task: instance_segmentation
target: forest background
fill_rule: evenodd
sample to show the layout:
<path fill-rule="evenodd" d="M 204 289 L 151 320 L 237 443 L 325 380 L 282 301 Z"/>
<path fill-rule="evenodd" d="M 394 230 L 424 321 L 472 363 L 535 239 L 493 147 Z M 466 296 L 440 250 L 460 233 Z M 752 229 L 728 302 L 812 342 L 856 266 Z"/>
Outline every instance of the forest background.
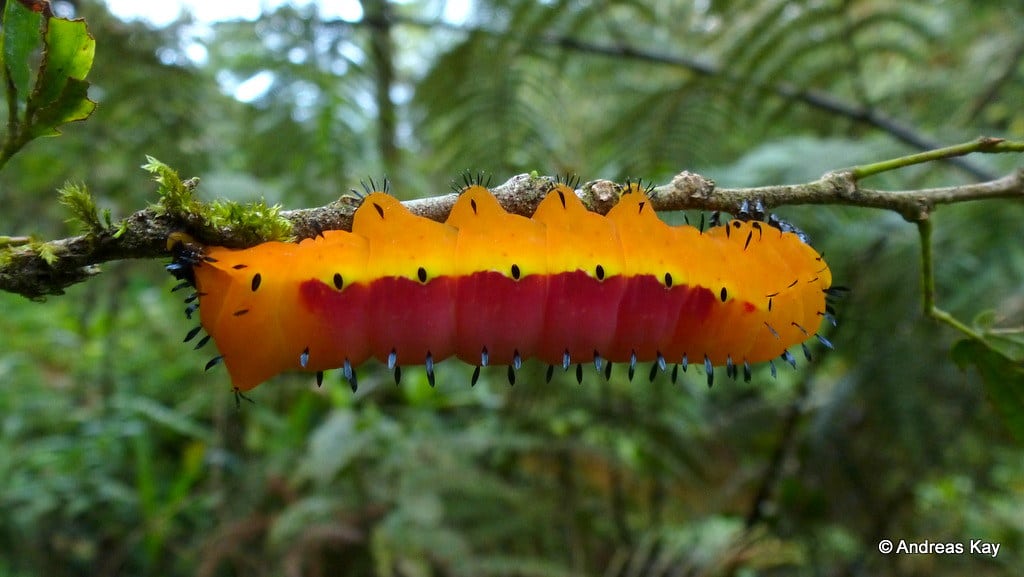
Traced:
<path fill-rule="evenodd" d="M 952 353 L 964 335 L 922 314 L 919 230 L 894 212 L 842 206 L 786 207 L 777 211 L 808 232 L 840 283 L 852 289 L 828 334 L 836 351 L 814 350 L 814 359 L 771 379 L 763 366 L 750 383 L 719 380 L 711 390 L 692 372 L 681 383 L 567 378 L 543 385 L 543 367 L 530 364 L 509 388 L 502 371 L 471 388 L 468 368 L 456 362 L 441 365 L 436 389 L 415 370 L 397 388 L 385 370 L 364 369 L 355 395 L 334 375 L 321 389 L 303 375 L 278 377 L 238 411 L 224 371 L 202 372 L 206 356 L 181 343 L 189 327 L 160 260 L 114 261 L 101 274 L 41 303 L 0 292 L 0 575 L 1002 575 L 1024 564 L 1024 464 L 1020 412 L 992 390 L 1020 395 L 1019 359 L 1012 339 L 1004 352 L 1019 364 L 1004 381 L 1014 388 L 994 389 Z M 62 127 L 63 135 L 30 143 L 0 173 L 0 235 L 59 238 L 77 233 L 56 196 L 65 182 L 81 183 L 120 218 L 156 200 L 156 186 L 140 165 L 151 155 L 198 178 L 204 198 L 264 199 L 289 208 L 324 206 L 366 178 L 387 175 L 402 199 L 447 193 L 462 171 L 493 173 L 495 182 L 536 169 L 540 173 L 665 183 L 683 169 L 713 177 L 721 187 L 811 182 L 827 172 L 982 136 L 1024 139 L 1024 8 L 1015 1 L 707 0 L 702 2 L 478 0 L 454 20 L 442 1 L 364 0 L 352 18 L 322 17 L 315 4 L 270 8 L 254 19 L 201 25 L 185 17 L 160 28 L 112 16 L 101 2 L 54 2 L 63 17 L 84 17 L 97 44 L 89 95 L 100 104 L 88 120 Z M 994 338 L 1013 334 L 1024 321 L 1020 201 L 969 202 L 937 209 L 931 216 L 938 302 L 959 320 Z M 872 176 L 871 187 L 919 189 L 991 180 L 1022 167 L 1020 155 L 973 155 Z M 882 555 L 880 539 L 968 544 L 973 538 L 1002 544 L 997 558 L 978 555 Z"/>

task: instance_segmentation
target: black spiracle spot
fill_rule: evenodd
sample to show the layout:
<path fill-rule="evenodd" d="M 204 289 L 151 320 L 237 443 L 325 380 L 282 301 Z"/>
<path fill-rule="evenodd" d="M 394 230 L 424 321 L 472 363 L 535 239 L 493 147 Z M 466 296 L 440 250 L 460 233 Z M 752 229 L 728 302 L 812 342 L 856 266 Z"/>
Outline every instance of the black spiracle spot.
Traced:
<path fill-rule="evenodd" d="M 333 283 L 336 289 L 340 291 L 344 285 L 344 281 L 342 275 L 339 273 L 335 273 L 333 276 Z"/>
<path fill-rule="evenodd" d="M 602 265 L 598 264 L 596 267 L 595 271 L 595 275 L 598 280 L 604 280 L 605 278 L 605 271 Z"/>
<path fill-rule="evenodd" d="M 664 283 L 666 287 L 671 288 L 673 285 L 673 279 L 671 273 L 667 272 L 666 272 L 664 276 Z"/>
<path fill-rule="evenodd" d="M 256 293 L 261 284 L 262 278 L 260 273 L 256 273 L 253 277 L 251 283 L 251 290 Z"/>
<path fill-rule="evenodd" d="M 417 276 L 418 280 L 422 283 L 427 283 L 427 270 L 423 267 L 419 267 L 417 272 Z"/>
<path fill-rule="evenodd" d="M 720 292 L 720 299 L 723 303 L 727 301 L 728 297 L 728 293 L 726 288 L 724 287 L 723 287 Z"/>
<path fill-rule="evenodd" d="M 511 264 L 511 275 L 514 280 L 519 280 L 521 277 L 521 270 L 517 264 Z"/>

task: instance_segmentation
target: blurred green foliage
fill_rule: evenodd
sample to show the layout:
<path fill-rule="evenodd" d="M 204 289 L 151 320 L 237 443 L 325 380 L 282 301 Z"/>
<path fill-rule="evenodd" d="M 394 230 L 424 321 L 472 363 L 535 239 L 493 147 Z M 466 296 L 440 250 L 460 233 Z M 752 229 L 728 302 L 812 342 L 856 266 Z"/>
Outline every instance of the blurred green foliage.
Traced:
<path fill-rule="evenodd" d="M 895 215 L 848 208 L 786 208 L 783 216 L 808 230 L 851 295 L 839 308 L 839 327 L 828 334 L 838 348 L 772 380 L 762 366 L 751 384 L 722 381 L 709 391 L 692 372 L 677 386 L 664 377 L 627 381 L 621 366 L 608 383 L 588 373 L 582 387 L 571 376 L 543 385 L 543 367 L 528 364 L 512 389 L 497 368 L 471 389 L 467 366 L 441 363 L 436 390 L 411 366 L 400 387 L 379 367 L 363 367 L 355 396 L 333 375 L 321 390 L 304 378 L 286 374 L 252 392 L 254 402 L 236 411 L 225 373 L 200 370 L 207 357 L 179 342 L 190 326 L 158 263 L 116 262 L 100 276 L 42 304 L 0 293 L 0 523 L 0 575 L 608 575 L 1004 575 L 1024 563 L 1024 458 L 997 410 L 1019 387 L 986 388 L 978 373 L 1003 378 L 988 349 L 958 345 L 956 364 L 950 354 L 956 334 L 922 317 L 916 231 Z M 387 173 L 401 197 L 437 194 L 464 169 L 492 171 L 498 182 L 517 172 L 579 173 L 584 179 L 642 177 L 661 182 L 683 168 L 707 174 L 726 187 L 808 181 L 834 169 L 912 152 L 881 125 L 801 101 L 800 91 L 821 91 L 948 144 L 986 135 L 1024 138 L 1023 9 L 1010 3 L 870 0 L 546 3 L 511 0 L 477 1 L 463 23 L 440 23 L 444 1 L 362 2 L 373 22 L 325 20 L 312 8 L 282 7 L 249 21 L 203 26 L 185 19 L 161 29 L 115 19 L 93 1 L 57 4 L 85 18 L 96 41 L 89 96 L 100 103 L 92 117 L 13 156 L 0 176 L 0 234 L 51 237 L 74 233 L 55 191 L 67 181 L 84 183 L 116 218 L 155 201 L 155 187 L 140 166 L 150 153 L 200 182 L 203 195 L 297 207 L 326 204 L 365 177 Z M 1020 203 L 980 202 L 943 208 L 934 215 L 938 297 L 942 307 L 996 335 L 1024 321 L 1024 249 L 1019 241 Z M 945 542 L 984 539 L 1003 545 L 998 557 L 878 554 L 881 538 Z M 943 163 L 873 177 L 873 188 L 917 188 L 970 182 L 971 175 Z M 970 157 L 975 167 L 998 175 L 1020 165 L 1019 156 Z M 241 101 L 232 96 L 240 84 L 260 75 L 268 88 Z"/>

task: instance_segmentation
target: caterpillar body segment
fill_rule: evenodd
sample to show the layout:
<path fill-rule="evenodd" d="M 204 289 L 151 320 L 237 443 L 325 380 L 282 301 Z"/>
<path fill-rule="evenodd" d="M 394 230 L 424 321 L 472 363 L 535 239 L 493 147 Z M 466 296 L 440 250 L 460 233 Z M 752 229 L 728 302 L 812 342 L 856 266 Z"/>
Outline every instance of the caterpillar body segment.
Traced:
<path fill-rule="evenodd" d="M 295 370 L 319 373 L 341 367 L 355 386 L 354 368 L 372 357 L 388 365 L 400 376 L 400 366 L 424 364 L 432 380 L 434 363 L 454 355 L 472 366 L 510 365 L 510 383 L 523 359 L 537 358 L 552 366 L 615 363 L 653 362 L 664 371 L 667 364 L 725 366 L 732 377 L 742 369 L 748 379 L 751 364 L 788 356 L 788 348 L 815 336 L 823 318 L 830 318 L 825 307 L 832 276 L 825 261 L 795 233 L 762 222 L 734 220 L 702 231 L 692 226 L 669 226 L 659 219 L 642 187 L 632 185 L 606 217 L 588 211 L 570 187 L 556 184 L 530 218 L 507 213 L 485 187 L 472 183 L 464 189 L 444 224 L 418 217 L 387 193 L 368 193 L 355 214 L 352 231 L 330 231 L 298 243 L 269 242 L 244 250 L 207 246 L 172 264 L 175 275 L 195 284 L 201 325 L 214 341 L 237 391 L 246 391 L 281 372 Z"/>

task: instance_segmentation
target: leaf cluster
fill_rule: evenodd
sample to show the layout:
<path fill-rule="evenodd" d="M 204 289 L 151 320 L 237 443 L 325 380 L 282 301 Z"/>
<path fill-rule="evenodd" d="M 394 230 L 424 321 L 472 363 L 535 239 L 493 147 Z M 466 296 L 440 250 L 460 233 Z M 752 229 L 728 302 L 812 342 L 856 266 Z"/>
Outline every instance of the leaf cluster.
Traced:
<path fill-rule="evenodd" d="M 0 168 L 32 139 L 59 134 L 58 127 L 67 123 L 87 119 L 97 105 L 86 95 L 90 83 L 84 80 L 94 62 L 95 42 L 84 22 L 53 17 L 48 3 L 12 1 L 4 4 L 0 32 L 0 70 L 6 91 L 8 121 L 0 150 Z M 38 56 L 38 66 L 31 65 Z"/>

